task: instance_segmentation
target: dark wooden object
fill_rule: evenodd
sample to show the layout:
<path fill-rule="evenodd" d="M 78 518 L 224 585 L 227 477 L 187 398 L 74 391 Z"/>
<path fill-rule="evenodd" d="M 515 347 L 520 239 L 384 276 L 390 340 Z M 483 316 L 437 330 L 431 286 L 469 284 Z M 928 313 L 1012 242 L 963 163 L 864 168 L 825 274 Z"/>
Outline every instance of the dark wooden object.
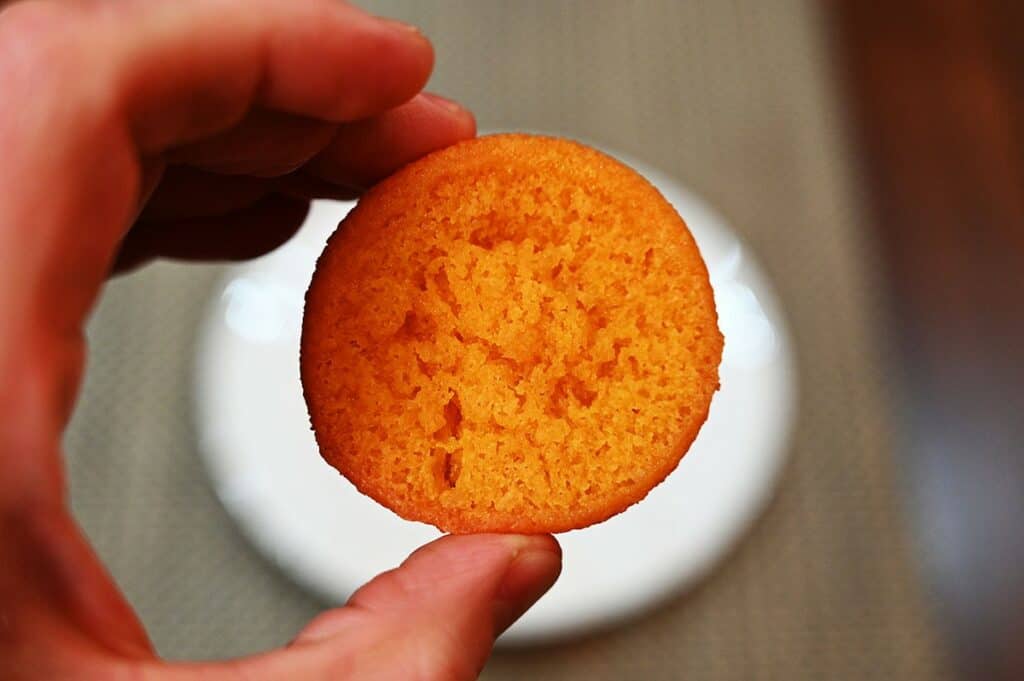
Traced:
<path fill-rule="evenodd" d="M 899 455 L 926 577 L 963 678 L 993 681 L 1024 679 L 1024 2 L 1013 0 L 907 0 L 900 2 L 835 0 L 829 4 L 858 157 L 871 204 L 868 210 L 886 266 L 892 367 L 902 380 L 902 446 Z"/>

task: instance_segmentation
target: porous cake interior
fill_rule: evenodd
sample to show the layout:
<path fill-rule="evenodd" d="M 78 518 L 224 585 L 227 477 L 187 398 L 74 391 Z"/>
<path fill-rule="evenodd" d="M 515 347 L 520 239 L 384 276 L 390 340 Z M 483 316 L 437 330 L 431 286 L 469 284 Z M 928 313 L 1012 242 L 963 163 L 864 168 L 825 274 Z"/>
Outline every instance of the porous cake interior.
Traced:
<path fill-rule="evenodd" d="M 411 169 L 367 197 L 330 242 L 310 292 L 303 349 L 304 380 L 322 453 L 364 491 L 405 516 L 425 520 L 451 531 L 567 529 L 601 520 L 636 501 L 675 467 L 705 418 L 717 380 L 721 343 L 705 267 L 682 221 L 656 191 L 633 171 L 583 146 L 551 139 L 510 136 L 476 149 L 485 139 L 444 152 L 449 158 Z"/>

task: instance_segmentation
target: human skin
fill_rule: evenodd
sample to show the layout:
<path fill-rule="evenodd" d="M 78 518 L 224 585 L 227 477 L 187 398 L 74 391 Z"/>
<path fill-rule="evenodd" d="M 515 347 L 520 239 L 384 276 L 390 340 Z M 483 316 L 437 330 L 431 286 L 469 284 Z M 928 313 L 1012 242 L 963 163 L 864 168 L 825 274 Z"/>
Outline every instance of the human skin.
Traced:
<path fill-rule="evenodd" d="M 421 92 L 433 64 L 432 46 L 420 33 L 406 25 L 380 19 L 337 0 L 31 0 L 7 6 L 0 16 L 0 459 L 0 679 L 369 679 L 448 680 L 476 678 L 496 637 L 550 587 L 560 571 L 560 549 L 551 536 L 479 535 L 441 538 L 417 551 L 399 567 L 369 582 L 344 606 L 319 615 L 285 648 L 228 662 L 169 664 L 159 660 L 140 623 L 69 514 L 60 442 L 78 391 L 86 353 L 82 327 L 108 276 L 160 256 L 199 260 L 239 259 L 258 255 L 285 241 L 302 223 L 311 197 L 352 197 L 400 166 L 432 150 L 475 135 L 473 116 L 457 104 Z"/>

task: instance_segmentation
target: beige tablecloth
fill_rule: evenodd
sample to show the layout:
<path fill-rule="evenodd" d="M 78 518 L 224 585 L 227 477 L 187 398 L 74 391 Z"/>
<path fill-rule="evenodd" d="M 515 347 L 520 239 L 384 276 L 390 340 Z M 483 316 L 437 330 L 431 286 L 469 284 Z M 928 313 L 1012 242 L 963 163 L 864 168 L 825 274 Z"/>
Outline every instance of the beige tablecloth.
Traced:
<path fill-rule="evenodd" d="M 438 59 L 432 87 L 472 105 L 484 129 L 541 129 L 594 140 L 674 174 L 717 206 L 756 250 L 776 284 L 789 313 L 799 351 L 801 409 L 793 456 L 777 499 L 743 545 L 709 581 L 689 595 L 619 630 L 569 645 L 495 656 L 484 679 L 640 680 L 675 679 L 940 679 L 948 672 L 901 517 L 888 418 L 890 396 L 878 363 L 876 264 L 862 221 L 841 133 L 843 123 L 823 26 L 813 7 L 794 0 L 706 0 L 647 2 L 424 2 L 396 0 L 371 4 L 372 9 L 418 23 L 436 42 Z M 239 655 L 283 643 L 322 607 L 258 556 L 239 535 L 216 500 L 198 459 L 190 399 L 193 344 L 198 320 L 218 269 L 163 264 L 111 284 L 91 326 L 92 351 L 85 391 L 67 441 L 73 504 L 80 521 L 148 627 L 159 650 L 172 659 Z"/>

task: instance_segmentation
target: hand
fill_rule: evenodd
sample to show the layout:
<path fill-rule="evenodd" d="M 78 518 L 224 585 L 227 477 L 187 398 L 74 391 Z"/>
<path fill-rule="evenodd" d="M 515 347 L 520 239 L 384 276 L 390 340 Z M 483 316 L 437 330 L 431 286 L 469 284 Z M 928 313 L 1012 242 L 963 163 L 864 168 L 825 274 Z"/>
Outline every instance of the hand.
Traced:
<path fill-rule="evenodd" d="M 474 135 L 474 118 L 459 106 L 420 91 L 433 65 L 428 41 L 410 27 L 373 17 L 336 0 L 83 0 L 18 2 L 0 13 L 0 483 L 0 679 L 468 679 L 476 676 L 498 634 L 550 587 L 560 568 L 559 548 L 550 536 L 447 536 L 417 551 L 401 567 L 368 583 L 345 606 L 317 617 L 284 649 L 225 663 L 167 665 L 158 660 L 136 616 L 110 580 L 67 511 L 60 440 L 79 386 L 84 356 L 83 323 L 110 271 L 161 256 L 198 259 L 247 257 L 272 249 L 298 228 L 314 196 L 353 196 L 377 179 L 430 150 Z"/>

